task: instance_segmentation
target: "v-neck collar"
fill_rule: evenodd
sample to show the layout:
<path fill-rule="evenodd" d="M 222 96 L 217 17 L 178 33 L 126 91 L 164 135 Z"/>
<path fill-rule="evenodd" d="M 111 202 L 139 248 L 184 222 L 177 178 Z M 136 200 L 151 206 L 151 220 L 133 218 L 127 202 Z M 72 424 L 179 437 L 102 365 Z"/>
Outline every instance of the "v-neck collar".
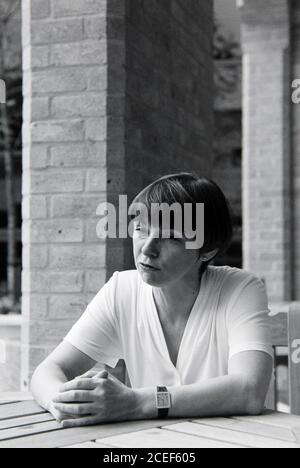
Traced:
<path fill-rule="evenodd" d="M 178 351 L 176 365 L 172 362 L 161 323 L 158 312 L 155 302 L 153 292 L 153 286 L 150 286 L 149 288 L 151 304 L 153 311 L 153 317 L 159 336 L 159 341 L 163 348 L 161 351 L 165 358 L 174 369 L 178 373 L 180 366 L 180 360 L 183 348 L 185 343 L 186 337 L 193 322 L 193 318 L 201 303 L 206 295 L 206 284 L 208 269 L 206 269 L 201 279 L 201 284 L 196 298 L 187 320 L 181 340 Z"/>

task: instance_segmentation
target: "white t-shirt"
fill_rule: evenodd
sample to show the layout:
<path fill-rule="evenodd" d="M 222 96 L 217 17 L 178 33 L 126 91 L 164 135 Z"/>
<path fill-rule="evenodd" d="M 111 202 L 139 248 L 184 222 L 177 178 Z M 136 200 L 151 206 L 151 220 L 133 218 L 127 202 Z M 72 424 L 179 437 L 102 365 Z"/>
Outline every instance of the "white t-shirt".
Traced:
<path fill-rule="evenodd" d="M 172 386 L 196 383 L 212 378 L 228 374 L 228 361 L 234 355 L 243 351 L 255 350 L 267 353 L 273 357 L 268 320 L 268 302 L 264 284 L 261 280 L 247 271 L 226 266 L 209 266 L 203 275 L 199 292 L 187 322 L 179 349 L 176 368 L 171 361 L 153 297 L 153 287 L 144 282 L 137 270 L 132 270 L 120 272 L 116 271 L 89 304 L 86 310 L 64 339 L 96 361 L 115 367 L 119 359 L 124 359 L 132 387 L 137 388 L 160 385 Z"/>

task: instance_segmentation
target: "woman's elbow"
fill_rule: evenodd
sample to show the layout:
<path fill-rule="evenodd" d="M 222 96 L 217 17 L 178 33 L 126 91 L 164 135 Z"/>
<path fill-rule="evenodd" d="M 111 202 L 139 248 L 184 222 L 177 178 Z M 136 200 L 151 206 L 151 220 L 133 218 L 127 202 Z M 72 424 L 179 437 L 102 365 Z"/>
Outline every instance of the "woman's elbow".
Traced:
<path fill-rule="evenodd" d="M 247 415 L 251 415 L 255 416 L 260 415 L 264 411 L 265 403 L 265 395 L 262 395 L 261 389 L 260 389 L 258 385 L 249 385 L 249 386 L 246 393 L 245 393 L 247 396 L 245 405 L 246 413 Z"/>
<path fill-rule="evenodd" d="M 41 379 L 41 375 L 40 375 L 43 368 L 43 363 L 41 363 L 34 371 L 30 380 L 30 389 L 34 396 L 38 386 Z"/>
<path fill-rule="evenodd" d="M 257 416 L 262 414 L 264 409 L 264 403 L 260 400 L 252 400 L 251 402 L 250 400 L 246 406 L 246 414 L 249 415 L 253 416 Z"/>

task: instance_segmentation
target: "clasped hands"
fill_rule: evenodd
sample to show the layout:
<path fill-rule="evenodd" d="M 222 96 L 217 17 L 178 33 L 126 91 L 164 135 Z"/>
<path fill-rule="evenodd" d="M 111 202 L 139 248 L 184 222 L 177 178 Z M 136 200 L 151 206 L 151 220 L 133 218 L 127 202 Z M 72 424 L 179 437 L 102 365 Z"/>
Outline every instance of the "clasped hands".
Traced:
<path fill-rule="evenodd" d="M 56 419 L 66 428 L 97 424 L 105 422 L 122 421 L 135 418 L 135 410 L 136 404 L 134 391 L 125 385 L 106 371 L 97 372 L 93 371 L 89 371 L 83 375 L 75 378 L 75 379 L 64 384 L 59 388 L 59 392 L 51 402 L 49 406 L 49 410 Z"/>

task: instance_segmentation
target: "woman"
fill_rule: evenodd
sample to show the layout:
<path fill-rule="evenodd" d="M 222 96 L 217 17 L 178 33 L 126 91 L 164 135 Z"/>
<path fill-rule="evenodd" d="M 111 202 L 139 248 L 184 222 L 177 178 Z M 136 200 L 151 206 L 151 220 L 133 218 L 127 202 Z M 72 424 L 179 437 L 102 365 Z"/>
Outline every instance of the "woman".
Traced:
<path fill-rule="evenodd" d="M 272 372 L 272 354 L 268 326 L 268 302 L 263 282 L 247 271 L 226 266 L 218 267 L 210 265 L 211 261 L 228 247 L 232 236 L 232 226 L 228 204 L 221 190 L 213 181 L 190 174 L 181 173 L 163 177 L 144 189 L 133 201 L 142 203 L 150 210 L 154 203 L 179 203 L 183 208 L 185 203 L 204 203 L 204 245 L 199 249 L 186 249 L 186 236 L 179 238 L 171 230 L 169 239 L 161 235 L 161 223 L 148 223 L 144 219 L 134 220 L 133 247 L 136 270 L 116 272 L 93 299 L 82 316 L 62 342 L 34 373 L 31 387 L 36 400 L 67 427 L 95 424 L 101 422 L 162 417 L 189 417 L 222 416 L 238 414 L 258 414 L 262 411 Z M 125 386 L 106 371 L 98 373 L 89 371 L 98 361 L 114 367 L 121 357 L 125 361 L 132 388 Z"/>

